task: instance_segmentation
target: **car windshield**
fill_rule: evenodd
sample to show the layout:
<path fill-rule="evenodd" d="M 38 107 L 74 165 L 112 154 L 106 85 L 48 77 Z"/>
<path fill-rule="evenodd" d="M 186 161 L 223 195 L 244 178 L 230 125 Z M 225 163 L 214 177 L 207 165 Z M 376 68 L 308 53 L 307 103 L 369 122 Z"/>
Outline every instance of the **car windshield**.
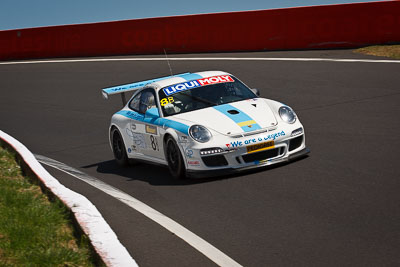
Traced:
<path fill-rule="evenodd" d="M 239 101 L 249 99 L 255 98 L 259 97 L 245 85 L 234 77 L 230 76 L 220 76 L 218 77 L 227 77 L 226 80 L 221 78 L 218 82 L 216 77 L 215 79 L 216 83 L 201 86 L 198 82 L 200 80 L 178 84 L 174 86 L 170 86 L 159 90 L 159 96 L 161 108 L 164 116 L 169 116 L 183 113 L 205 108 Z"/>

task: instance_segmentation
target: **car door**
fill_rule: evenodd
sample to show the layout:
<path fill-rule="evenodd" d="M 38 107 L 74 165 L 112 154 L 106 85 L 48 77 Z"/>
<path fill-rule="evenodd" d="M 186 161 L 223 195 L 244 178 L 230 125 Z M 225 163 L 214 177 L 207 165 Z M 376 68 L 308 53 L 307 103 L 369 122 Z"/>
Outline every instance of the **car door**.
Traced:
<path fill-rule="evenodd" d="M 144 116 L 140 114 L 140 104 L 141 96 L 142 92 L 139 92 L 132 98 L 129 104 L 130 112 L 130 121 L 128 126 L 126 129 L 126 133 L 129 138 L 129 143 L 127 151 L 130 157 L 139 157 L 144 154 L 147 145 L 145 140 L 145 136 L 143 134 L 143 120 Z"/>
<path fill-rule="evenodd" d="M 133 114 L 131 121 L 129 135 L 132 139 L 131 151 L 128 150 L 128 152 L 139 158 L 142 157 L 145 159 L 148 159 L 148 157 L 161 159 L 159 158 L 163 158 L 160 155 L 160 134 L 159 127 L 155 123 L 151 123 L 151 120 L 147 119 L 145 114 L 148 109 L 153 108 L 157 108 L 155 97 L 155 92 L 153 88 L 148 88 L 141 91 L 133 97 L 128 107 L 132 110 Z"/>
<path fill-rule="evenodd" d="M 149 88 L 142 91 L 140 102 L 139 112 L 144 115 L 143 128 L 143 134 L 145 138 L 146 146 L 145 151 L 145 155 L 159 159 L 163 158 L 163 153 L 161 150 L 160 141 L 161 143 L 160 127 L 156 124 L 156 120 L 152 119 L 153 118 L 146 117 L 146 111 L 150 109 L 154 108 L 158 109 L 155 92 L 154 89 Z"/>

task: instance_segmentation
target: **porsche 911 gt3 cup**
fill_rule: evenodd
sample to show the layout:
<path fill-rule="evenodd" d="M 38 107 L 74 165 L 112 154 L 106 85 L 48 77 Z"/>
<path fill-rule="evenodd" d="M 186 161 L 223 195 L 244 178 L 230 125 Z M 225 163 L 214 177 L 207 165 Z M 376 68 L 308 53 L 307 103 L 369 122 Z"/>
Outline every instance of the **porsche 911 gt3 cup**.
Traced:
<path fill-rule="evenodd" d="M 219 71 L 207 71 L 195 73 L 186 73 L 102 89 L 105 99 L 110 95 L 121 94 L 125 107 L 112 116 L 109 132 L 109 141 L 116 161 L 121 165 L 127 165 L 129 161 L 145 161 L 168 166 L 171 175 L 176 178 L 182 178 L 186 176 L 210 176 L 256 168 L 293 159 L 309 152 L 305 145 L 305 135 L 303 127 L 295 113 L 290 107 L 275 101 L 259 97 L 258 89 L 250 89 L 234 76 L 228 73 Z M 125 103 L 125 92 L 135 91 L 129 101 Z"/>

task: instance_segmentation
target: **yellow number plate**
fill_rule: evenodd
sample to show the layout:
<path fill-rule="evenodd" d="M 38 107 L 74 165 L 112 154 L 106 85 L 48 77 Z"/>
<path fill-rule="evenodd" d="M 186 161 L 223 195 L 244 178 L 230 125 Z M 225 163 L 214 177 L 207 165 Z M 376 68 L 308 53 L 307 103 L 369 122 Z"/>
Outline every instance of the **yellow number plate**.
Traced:
<path fill-rule="evenodd" d="M 248 153 L 252 153 L 260 151 L 269 149 L 274 148 L 274 141 L 267 141 L 269 142 L 265 142 L 253 145 L 250 145 L 246 147 Z"/>

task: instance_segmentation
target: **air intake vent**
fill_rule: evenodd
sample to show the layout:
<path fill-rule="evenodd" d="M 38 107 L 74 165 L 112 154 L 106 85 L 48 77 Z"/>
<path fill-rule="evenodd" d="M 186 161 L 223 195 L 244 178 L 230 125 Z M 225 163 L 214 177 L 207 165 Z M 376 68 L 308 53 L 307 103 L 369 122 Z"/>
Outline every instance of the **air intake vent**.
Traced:
<path fill-rule="evenodd" d="M 243 155 L 242 157 L 245 163 L 269 159 L 269 158 L 273 158 L 279 156 L 280 150 L 279 152 L 279 148 L 274 148 L 276 149 L 271 149 L 259 152 Z"/>
<path fill-rule="evenodd" d="M 239 111 L 235 110 L 228 110 L 227 112 L 230 114 L 235 115 L 235 114 L 239 114 Z"/>
<path fill-rule="evenodd" d="M 289 151 L 292 151 L 298 148 L 302 145 L 303 139 L 303 135 L 299 136 L 290 140 L 289 147 Z"/>
<path fill-rule="evenodd" d="M 228 163 L 226 159 L 223 155 L 211 155 L 213 156 L 202 157 L 202 159 L 205 165 L 209 167 L 215 167 L 224 166 L 228 165 Z"/>

